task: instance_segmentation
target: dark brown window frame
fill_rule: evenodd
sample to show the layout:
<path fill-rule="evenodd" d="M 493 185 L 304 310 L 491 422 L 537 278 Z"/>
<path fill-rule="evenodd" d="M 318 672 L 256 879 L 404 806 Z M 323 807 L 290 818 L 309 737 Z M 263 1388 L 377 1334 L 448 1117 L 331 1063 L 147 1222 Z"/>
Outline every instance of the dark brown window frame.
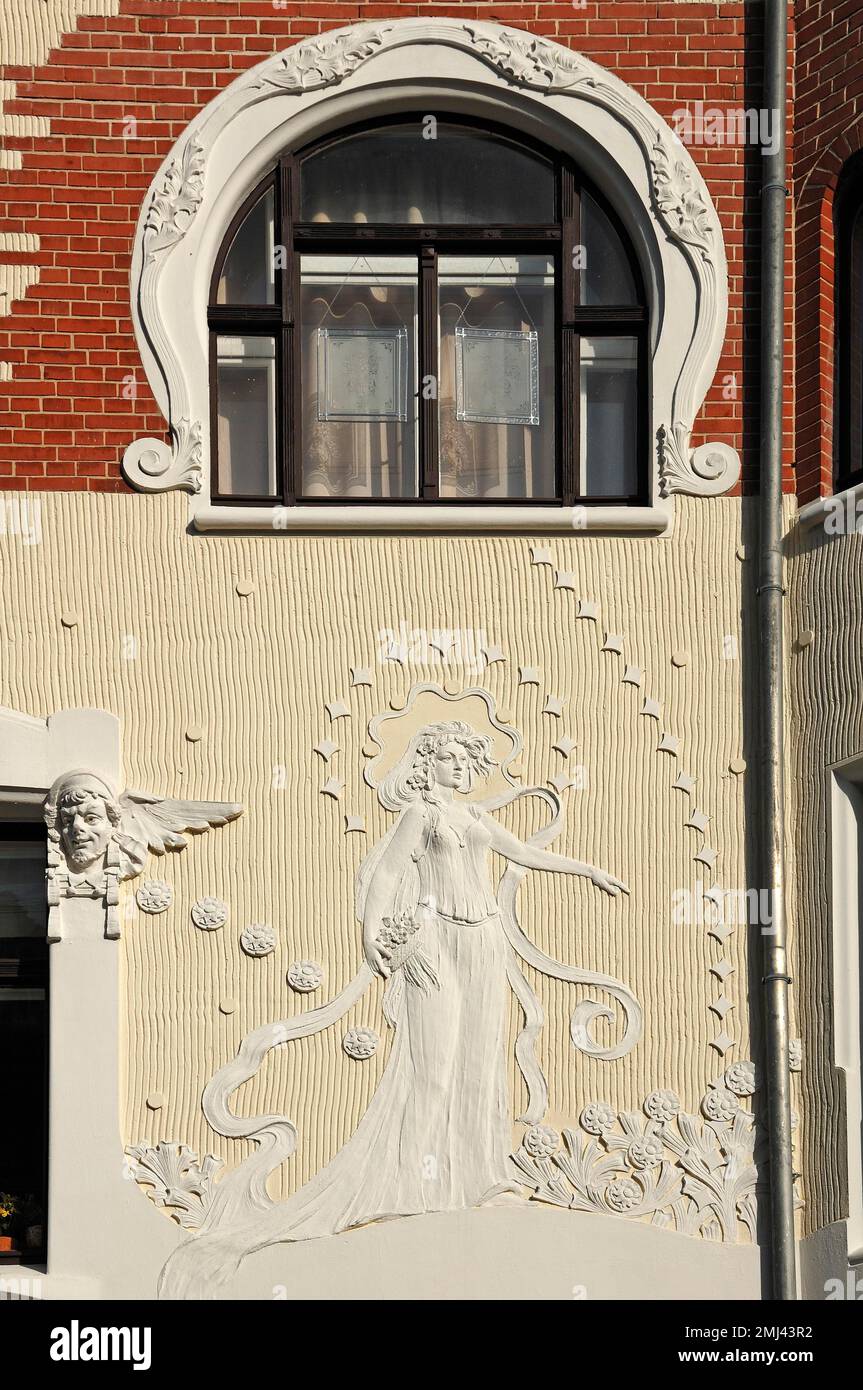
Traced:
<path fill-rule="evenodd" d="M 508 128 L 442 113 L 446 125 L 481 131 L 553 164 L 557 222 L 532 226 L 416 225 L 301 223 L 292 218 L 300 203 L 300 167 L 304 159 L 347 137 L 427 117 L 427 113 L 408 113 L 349 126 L 283 157 L 241 204 L 225 233 L 211 276 L 208 316 L 210 367 L 211 500 L 215 505 L 264 506 L 414 506 L 432 502 L 463 507 L 648 505 L 650 501 L 649 397 L 650 393 L 649 314 L 642 275 L 631 242 L 613 208 L 564 155 L 518 139 Z M 500 251 L 521 254 L 552 251 L 555 268 L 555 497 L 439 498 L 438 400 L 419 399 L 419 485 L 417 497 L 305 497 L 302 493 L 302 420 L 293 403 L 301 401 L 299 352 L 296 345 L 300 299 L 300 255 L 314 248 L 341 255 L 372 246 L 394 255 L 417 255 L 419 335 L 416 381 L 437 375 L 437 263 L 440 253 L 483 253 L 493 244 Z M 275 338 L 276 403 L 276 494 L 261 496 L 219 492 L 217 369 L 217 338 L 226 335 Z M 633 495 L 581 495 L 577 487 L 580 447 L 580 343 L 583 336 L 632 336 L 637 342 L 637 489 Z M 284 249 L 284 265 L 275 270 L 275 305 L 241 306 L 217 304 L 219 280 L 234 237 L 249 211 L 270 187 L 274 190 L 275 244 Z M 625 250 L 638 297 L 638 306 L 585 306 L 580 303 L 582 275 L 572 267 L 573 249 L 580 244 L 580 189 L 588 191 L 611 222 Z"/>
<path fill-rule="evenodd" d="M 863 316 L 859 311 L 855 319 L 854 308 L 863 309 L 863 153 L 850 160 L 841 178 L 834 206 L 834 222 L 836 242 L 835 308 L 834 489 L 838 492 L 863 482 L 863 370 L 858 380 L 856 401 L 852 367 L 855 357 L 859 371 L 863 365 Z M 854 445 L 855 433 L 857 437 L 857 449 Z"/>

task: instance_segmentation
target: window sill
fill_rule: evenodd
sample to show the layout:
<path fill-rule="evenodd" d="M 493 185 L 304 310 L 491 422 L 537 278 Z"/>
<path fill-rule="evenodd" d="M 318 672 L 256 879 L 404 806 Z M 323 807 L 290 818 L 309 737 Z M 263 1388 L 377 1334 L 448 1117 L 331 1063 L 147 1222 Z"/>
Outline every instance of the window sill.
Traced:
<path fill-rule="evenodd" d="M 668 505 L 632 507 L 616 505 L 584 507 L 529 505 L 475 507 L 436 503 L 427 505 L 371 505 L 268 507 L 201 504 L 194 513 L 194 527 L 199 531 L 312 533 L 316 532 L 355 533 L 511 533 L 536 534 L 613 533 L 666 534 L 671 530 L 672 512 Z"/>
<path fill-rule="evenodd" d="M 863 480 L 841 491 L 830 495 L 818 498 L 798 509 L 796 521 L 805 530 L 821 524 L 825 531 L 827 518 L 837 518 L 840 512 L 853 521 L 850 530 L 855 530 L 857 521 L 863 521 Z M 849 527 L 836 525 L 829 534 L 845 534 Z"/>

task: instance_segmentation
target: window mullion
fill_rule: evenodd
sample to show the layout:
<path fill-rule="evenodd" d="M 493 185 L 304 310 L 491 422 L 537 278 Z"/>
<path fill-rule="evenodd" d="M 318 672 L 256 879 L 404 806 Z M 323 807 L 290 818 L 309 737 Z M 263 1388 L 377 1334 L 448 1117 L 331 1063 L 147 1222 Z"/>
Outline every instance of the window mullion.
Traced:
<path fill-rule="evenodd" d="M 572 505 L 581 491 L 580 466 L 581 441 L 580 366 L 580 335 L 572 328 L 564 325 L 561 336 L 561 409 L 560 413 L 561 431 L 562 490 L 564 505 Z"/>
<path fill-rule="evenodd" d="M 434 246 L 423 246 L 420 255 L 420 269 L 418 372 L 420 495 L 425 500 L 438 500 L 440 493 L 439 422 L 438 406 L 439 380 L 438 277 L 437 254 Z"/>
<path fill-rule="evenodd" d="M 562 278 L 562 322 L 564 326 L 572 323 L 580 300 L 580 274 L 577 267 L 581 262 L 581 213 L 579 191 L 574 172 L 568 161 L 564 161 L 561 168 Z"/>
<path fill-rule="evenodd" d="M 290 155 L 280 160 L 278 190 L 276 243 L 280 266 L 279 277 L 281 317 L 279 375 L 279 460 L 281 472 L 281 492 L 284 506 L 294 505 L 298 491 L 297 476 L 301 454 L 300 373 L 297 346 L 299 300 L 299 258 L 295 255 L 293 231 L 295 179 L 295 162 Z"/>

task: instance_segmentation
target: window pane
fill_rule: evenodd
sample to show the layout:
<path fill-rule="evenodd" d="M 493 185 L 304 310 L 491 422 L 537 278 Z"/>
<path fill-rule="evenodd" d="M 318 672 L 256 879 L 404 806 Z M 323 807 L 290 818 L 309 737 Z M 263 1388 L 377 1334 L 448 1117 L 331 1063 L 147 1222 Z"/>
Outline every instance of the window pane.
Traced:
<path fill-rule="evenodd" d="M 301 220 L 309 222 L 494 224 L 551 223 L 555 221 L 555 180 L 551 163 L 491 134 L 455 128 L 440 122 L 430 128 L 428 118 L 351 136 L 305 159 L 301 169 Z M 437 138 L 425 138 L 433 130 Z"/>
<path fill-rule="evenodd" d="M 439 259 L 440 330 L 439 395 L 440 443 L 440 495 L 449 499 L 555 497 L 555 328 L 553 262 L 543 256 L 495 256 L 446 256 Z"/>
<path fill-rule="evenodd" d="M 845 464 L 849 474 L 854 477 L 863 467 L 863 208 L 856 215 L 851 234 L 849 264 L 851 281 L 846 288 L 850 301 L 849 321 L 850 325 L 849 341 L 844 346 L 847 352 L 847 400 L 842 405 L 849 411 L 848 432 L 848 457 Z M 840 354 L 844 348 L 840 343 Z"/>
<path fill-rule="evenodd" d="M 628 497 L 637 494 L 637 340 L 630 337 L 586 338 L 581 339 L 580 395 L 581 411 L 581 493 L 587 496 Z"/>
<path fill-rule="evenodd" d="M 586 305 L 603 305 L 632 306 L 638 303 L 635 283 L 623 243 L 608 217 L 596 201 L 583 189 L 581 195 L 581 239 L 585 249 L 585 268 L 582 275 L 582 302 Z"/>
<path fill-rule="evenodd" d="M 272 337 L 250 336 L 219 336 L 217 349 L 218 435 L 218 483 L 220 493 L 263 497 L 276 496 L 275 393 L 275 343 Z"/>
<path fill-rule="evenodd" d="M 270 188 L 254 205 L 238 228 L 223 264 L 217 294 L 217 304 L 258 305 L 275 303 L 274 252 L 274 192 Z"/>
<path fill-rule="evenodd" d="M 46 887 L 45 883 L 46 849 L 44 839 L 31 841 L 0 840 L 0 937 L 23 937 L 46 938 Z M 0 837 L 4 829 L 0 824 Z"/>
<path fill-rule="evenodd" d="M 48 1037 L 47 1000 L 48 964 L 45 838 L 37 826 L 21 828 L 28 838 L 20 838 L 17 827 L 0 825 L 0 1054 L 3 1058 L 3 1122 L 0 1126 L 0 1191 L 14 1195 L 17 1207 L 10 1231 L 14 1250 L 24 1251 L 28 1260 L 44 1258 L 46 1199 Z"/>
<path fill-rule="evenodd" d="M 413 256 L 303 256 L 301 262 L 302 475 L 304 496 L 387 497 L 414 497 L 418 496 L 416 359 L 418 264 Z"/>

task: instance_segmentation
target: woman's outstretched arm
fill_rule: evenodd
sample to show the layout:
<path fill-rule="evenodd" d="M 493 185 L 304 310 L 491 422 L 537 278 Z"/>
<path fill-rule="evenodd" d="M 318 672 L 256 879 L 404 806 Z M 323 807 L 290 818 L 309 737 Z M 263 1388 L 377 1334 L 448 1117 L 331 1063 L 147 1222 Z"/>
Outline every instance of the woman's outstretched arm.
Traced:
<path fill-rule="evenodd" d="M 525 843 L 501 825 L 486 812 L 482 820 L 491 834 L 491 848 L 509 860 L 524 867 L 544 871 L 564 873 L 586 877 L 598 887 L 613 896 L 630 891 L 618 878 L 591 865 Z"/>

